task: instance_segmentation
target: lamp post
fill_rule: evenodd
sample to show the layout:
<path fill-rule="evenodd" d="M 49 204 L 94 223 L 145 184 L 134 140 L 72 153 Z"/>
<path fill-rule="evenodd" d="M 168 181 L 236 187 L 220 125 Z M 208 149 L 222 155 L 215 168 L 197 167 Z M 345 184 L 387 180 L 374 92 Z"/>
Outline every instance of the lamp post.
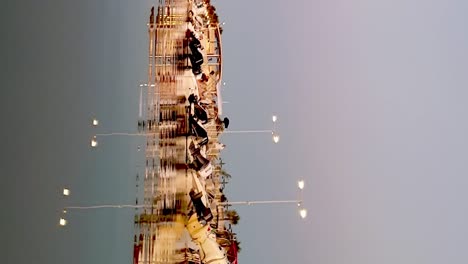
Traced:
<path fill-rule="evenodd" d="M 121 204 L 107 204 L 103 205 L 99 205 L 81 206 L 68 206 L 64 207 L 62 211 L 62 215 L 59 220 L 59 225 L 61 226 L 65 226 L 68 224 L 68 220 L 66 218 L 67 213 L 72 210 L 91 210 L 109 208 L 114 208 L 118 209 L 127 208 L 134 208 L 136 209 L 141 208 L 145 208 L 145 205 L 141 205 Z M 68 196 L 70 195 L 70 191 L 68 188 L 64 188 L 62 192 L 64 196 Z"/>
<path fill-rule="evenodd" d="M 305 184 L 304 180 L 299 180 L 298 183 L 298 187 L 300 191 L 300 199 L 294 200 L 268 200 L 246 201 L 224 202 L 222 202 L 218 204 L 219 206 L 232 205 L 246 205 L 267 204 L 297 204 L 300 217 L 303 219 L 307 217 L 307 211 L 303 206 L 303 194 L 302 194 Z"/>
<path fill-rule="evenodd" d="M 98 137 L 109 136 L 143 136 L 151 135 L 151 133 L 104 133 L 100 134 L 95 134 L 91 139 L 90 144 L 92 148 L 96 148 L 98 145 Z M 143 89 L 153 89 L 157 85 L 153 84 L 141 83 L 139 85 L 140 92 L 139 99 L 139 118 L 142 118 L 143 114 L 144 105 L 143 100 Z M 97 118 L 93 118 L 92 121 L 92 126 L 96 127 L 99 125 L 99 121 Z"/>
<path fill-rule="evenodd" d="M 93 149 L 94 148 L 98 147 L 99 143 L 98 139 L 99 137 L 118 136 L 126 136 L 141 137 L 145 137 L 149 135 L 156 134 L 158 133 L 138 133 L 118 132 L 113 132 L 111 133 L 98 133 L 93 136 L 92 137 L 90 141 L 90 145 Z M 92 121 L 92 125 L 96 127 L 99 125 L 99 121 L 98 120 L 94 118 Z"/>
<path fill-rule="evenodd" d="M 120 204 L 110 204 L 108 205 L 104 205 L 84 206 L 72 206 L 64 207 L 63 212 L 62 210 L 63 215 L 62 216 L 59 220 L 59 225 L 61 226 L 65 226 L 68 224 L 68 220 L 64 216 L 71 210 L 90 210 L 95 209 L 114 208 L 118 209 L 127 208 L 132 208 L 137 209 L 146 207 L 144 205 L 140 205 Z"/>
<path fill-rule="evenodd" d="M 278 143 L 280 139 L 280 137 L 276 131 L 276 123 L 278 119 L 276 115 L 274 115 L 272 116 L 273 128 L 269 130 L 230 130 L 224 131 L 224 133 L 231 134 L 242 134 L 247 133 L 245 134 L 256 133 L 269 133 L 272 135 L 272 139 L 274 143 Z"/>
<path fill-rule="evenodd" d="M 124 133 L 116 132 L 114 133 L 107 133 L 97 134 L 92 137 L 90 144 L 92 148 L 96 148 L 98 145 L 98 137 L 117 136 L 126 136 L 141 137 L 145 137 L 151 135 L 158 135 L 158 133 Z"/>

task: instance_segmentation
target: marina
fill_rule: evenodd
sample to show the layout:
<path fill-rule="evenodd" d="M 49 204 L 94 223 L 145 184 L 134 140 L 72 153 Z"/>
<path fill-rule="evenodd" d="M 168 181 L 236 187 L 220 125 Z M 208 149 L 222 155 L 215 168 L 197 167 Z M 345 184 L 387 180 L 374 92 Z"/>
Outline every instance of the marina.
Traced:
<path fill-rule="evenodd" d="M 148 21 L 148 79 L 146 84 L 140 86 L 141 90 L 140 117 L 138 124 L 138 132 L 146 136 L 144 184 L 144 199 L 141 208 L 135 216 L 136 233 L 134 239 L 133 264 L 181 263 L 237 263 L 237 251 L 236 236 L 228 224 L 226 214 L 227 206 L 223 204 L 225 197 L 221 187 L 223 179 L 220 152 L 224 146 L 218 139 L 230 120 L 222 117 L 222 101 L 219 87 L 222 81 L 221 29 L 214 7 L 207 1 L 197 1 L 169 0 L 160 2 L 158 6 L 152 8 Z"/>

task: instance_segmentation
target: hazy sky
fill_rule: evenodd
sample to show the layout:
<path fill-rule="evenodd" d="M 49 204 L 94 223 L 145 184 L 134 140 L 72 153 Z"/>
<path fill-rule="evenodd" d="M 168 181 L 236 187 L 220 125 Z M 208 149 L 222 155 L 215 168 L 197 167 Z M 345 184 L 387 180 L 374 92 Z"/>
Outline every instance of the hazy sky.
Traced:
<path fill-rule="evenodd" d="M 306 179 L 305 202 L 310 216 L 303 222 L 292 205 L 238 208 L 242 219 L 236 230 L 242 243 L 241 263 L 318 263 L 322 264 L 405 263 L 431 264 L 468 262 L 467 193 L 468 179 L 467 100 L 468 38 L 467 23 L 468 3 L 461 1 L 337 1 L 212 0 L 223 22 L 224 80 L 228 83 L 223 92 L 224 112 L 231 120 L 230 129 L 269 129 L 272 112 L 279 116 L 280 143 L 275 146 L 267 135 L 224 135 L 223 140 L 228 146 L 222 155 L 233 178 L 228 186 L 229 200 L 260 199 L 296 199 L 296 179 Z M 90 214 L 74 213 L 71 225 L 65 230 L 57 230 L 58 209 L 64 204 L 57 190 L 66 183 L 74 188 L 71 202 L 94 203 L 133 201 L 135 194 L 134 174 L 141 160 L 136 151 L 138 139 L 106 139 L 99 150 L 90 152 L 87 143 L 94 131 L 88 124 L 93 115 L 101 117 L 101 132 L 134 130 L 138 111 L 137 84 L 146 78 L 146 21 L 151 1 L 32 1 L 10 1 L 2 6 L 2 138 L 4 143 L 1 166 L 3 209 L 1 254 L 7 263 L 131 263 L 132 211 L 107 211 Z"/>
<path fill-rule="evenodd" d="M 303 223 L 292 208 L 286 206 L 271 208 L 246 208 L 241 211 L 240 234 L 244 248 L 241 257 L 242 263 L 463 263 L 468 261 L 467 197 L 468 147 L 466 118 L 467 106 L 468 32 L 465 28 L 468 4 L 461 1 L 294 1 L 219 1 L 219 11 L 226 23 L 223 39 L 225 54 L 225 78 L 229 85 L 223 97 L 234 103 L 225 106 L 232 117 L 232 129 L 258 127 L 251 120 L 268 128 L 269 112 L 278 113 L 280 120 L 281 143 L 271 147 L 267 139 L 259 136 L 225 136 L 228 147 L 225 155 L 234 178 L 229 188 L 235 199 L 271 197 L 281 199 L 295 196 L 295 180 L 302 176 L 306 181 L 305 203 L 309 210 L 309 218 Z M 251 150 L 256 142 L 263 149 Z M 263 220 L 270 224 L 261 227 Z M 256 112 L 260 105 L 265 109 Z"/>

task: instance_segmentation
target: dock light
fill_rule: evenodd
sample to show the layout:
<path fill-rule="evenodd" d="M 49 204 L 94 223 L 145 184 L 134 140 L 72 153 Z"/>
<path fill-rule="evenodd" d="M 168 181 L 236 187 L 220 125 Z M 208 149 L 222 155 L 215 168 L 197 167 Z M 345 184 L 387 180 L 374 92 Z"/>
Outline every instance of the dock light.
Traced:
<path fill-rule="evenodd" d="M 273 134 L 272 138 L 274 143 L 278 143 L 280 139 L 279 135 L 275 134 Z"/>
<path fill-rule="evenodd" d="M 67 220 L 63 218 L 60 218 L 59 223 L 60 226 L 66 226 L 67 224 Z"/>
<path fill-rule="evenodd" d="M 302 219 L 305 219 L 307 216 L 307 210 L 305 209 L 301 209 L 299 212 L 300 215 Z"/>
<path fill-rule="evenodd" d="M 94 126 L 98 126 L 99 124 L 99 119 L 98 121 L 95 117 L 92 121 L 92 125 Z"/>
<path fill-rule="evenodd" d="M 98 144 L 96 136 L 94 136 L 91 140 L 91 147 L 93 147 L 93 148 L 98 146 Z"/>
<path fill-rule="evenodd" d="M 299 180 L 301 181 L 298 181 L 298 185 L 299 189 L 303 190 L 305 185 L 305 182 L 303 180 Z"/>
<path fill-rule="evenodd" d="M 63 195 L 65 196 L 69 196 L 70 194 L 70 190 L 68 188 L 64 188 L 63 191 Z"/>

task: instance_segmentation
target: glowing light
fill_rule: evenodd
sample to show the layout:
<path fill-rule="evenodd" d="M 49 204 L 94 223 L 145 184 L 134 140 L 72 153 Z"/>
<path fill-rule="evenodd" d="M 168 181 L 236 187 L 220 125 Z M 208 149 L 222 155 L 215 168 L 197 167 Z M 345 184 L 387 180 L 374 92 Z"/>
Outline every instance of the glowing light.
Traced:
<path fill-rule="evenodd" d="M 60 226 L 65 226 L 67 224 L 67 220 L 63 218 L 60 218 L 59 223 Z"/>
<path fill-rule="evenodd" d="M 70 190 L 66 188 L 64 188 L 63 191 L 63 195 L 65 196 L 69 196 L 70 194 Z"/>
<path fill-rule="evenodd" d="M 274 134 L 272 138 L 274 143 L 278 143 L 280 139 L 279 135 L 275 134 Z"/>
<path fill-rule="evenodd" d="M 300 215 L 302 219 L 306 218 L 307 216 L 307 210 L 305 209 L 301 209 L 299 212 Z"/>
<path fill-rule="evenodd" d="M 98 146 L 98 143 L 95 135 L 91 140 L 91 147 L 93 147 L 93 148 Z"/>
<path fill-rule="evenodd" d="M 96 126 L 100 123 L 99 122 L 95 117 L 92 121 L 92 125 L 95 126 Z"/>
<path fill-rule="evenodd" d="M 303 180 L 299 180 L 301 181 L 298 181 L 298 185 L 299 189 L 302 189 L 300 190 L 304 189 L 305 183 Z"/>
<path fill-rule="evenodd" d="M 275 122 L 277 121 L 277 116 L 275 115 L 272 116 L 272 121 Z"/>

